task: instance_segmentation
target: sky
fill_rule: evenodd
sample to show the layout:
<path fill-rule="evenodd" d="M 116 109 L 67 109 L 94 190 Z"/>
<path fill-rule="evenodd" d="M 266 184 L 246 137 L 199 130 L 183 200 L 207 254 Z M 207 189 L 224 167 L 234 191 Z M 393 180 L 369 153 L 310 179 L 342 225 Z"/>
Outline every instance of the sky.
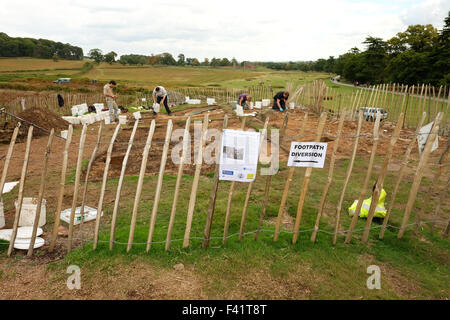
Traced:
<path fill-rule="evenodd" d="M 440 30 L 450 8 L 450 0 L 379 0 L 375 1 L 341 0 L 221 0 L 129 0 L 123 1 L 107 0 L 0 0 L 0 32 L 4 32 L 13 37 L 45 38 L 82 47 L 86 56 L 90 49 L 99 48 L 105 53 L 114 51 L 120 55 L 132 53 L 148 55 L 169 52 L 176 58 L 180 52 L 187 57 L 195 57 L 202 61 L 206 57 L 235 58 L 239 61 L 308 61 L 343 54 L 353 47 L 364 48 L 363 41 L 369 35 L 387 40 L 413 24 L 431 24 Z"/>

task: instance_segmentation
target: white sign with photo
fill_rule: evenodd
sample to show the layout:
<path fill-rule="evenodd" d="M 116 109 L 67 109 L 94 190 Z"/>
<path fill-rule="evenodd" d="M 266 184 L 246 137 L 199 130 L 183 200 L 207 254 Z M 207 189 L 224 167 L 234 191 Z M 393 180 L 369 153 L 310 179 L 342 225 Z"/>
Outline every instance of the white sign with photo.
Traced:
<path fill-rule="evenodd" d="M 323 168 L 325 162 L 327 147 L 327 143 L 313 142 L 292 142 L 288 161 L 288 166 L 303 167 Z"/>
<path fill-rule="evenodd" d="M 243 182 L 250 182 L 255 180 L 259 155 L 260 136 L 259 132 L 225 129 L 223 132 L 222 137 L 219 180 L 223 180 Z"/>

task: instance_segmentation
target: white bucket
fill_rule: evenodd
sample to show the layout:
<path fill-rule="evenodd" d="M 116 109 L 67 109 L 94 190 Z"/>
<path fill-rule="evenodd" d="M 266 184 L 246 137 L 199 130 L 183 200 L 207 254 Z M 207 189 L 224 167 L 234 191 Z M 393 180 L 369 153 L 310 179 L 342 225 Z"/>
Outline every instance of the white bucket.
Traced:
<path fill-rule="evenodd" d="M 260 101 L 255 101 L 255 105 L 254 108 L 261 109 L 262 105 L 262 102 Z"/>
<path fill-rule="evenodd" d="M 237 104 L 236 105 L 236 112 L 237 116 L 244 116 L 243 109 L 243 107 Z"/>
<path fill-rule="evenodd" d="M 289 105 L 289 109 L 294 109 L 295 107 L 295 102 L 290 102 Z"/>
<path fill-rule="evenodd" d="M 125 116 L 118 116 L 119 120 L 119 123 L 122 124 L 126 124 L 127 122 L 127 117 Z"/>
<path fill-rule="evenodd" d="M 34 221 L 36 213 L 37 205 L 37 198 L 24 197 L 19 221 L 19 226 L 33 226 Z M 40 217 L 38 225 L 40 227 L 46 224 L 46 200 L 44 199 L 42 200 Z M 16 199 L 15 202 L 16 212 L 18 208 L 18 202 Z"/>
<path fill-rule="evenodd" d="M 141 115 L 140 111 L 136 111 L 138 112 L 134 112 L 133 115 L 136 120 L 143 118 L 141 116 Z"/>
<path fill-rule="evenodd" d="M 102 103 L 94 103 L 94 106 L 96 110 L 96 113 L 99 114 L 103 111 L 101 110 L 104 109 L 104 104 Z"/>
<path fill-rule="evenodd" d="M 270 99 L 262 99 L 262 106 L 264 107 L 268 107 L 270 104 Z"/>
<path fill-rule="evenodd" d="M 105 124 L 106 125 L 110 124 L 111 122 L 110 121 L 110 117 L 109 116 L 104 118 Z"/>
<path fill-rule="evenodd" d="M 160 104 L 156 103 L 154 105 L 153 103 L 153 108 L 154 112 L 155 112 L 159 113 L 160 109 Z"/>
<path fill-rule="evenodd" d="M 3 204 L 4 203 L 0 202 L 0 229 L 4 227 L 5 225 L 4 208 Z"/>
<path fill-rule="evenodd" d="M 65 139 L 67 139 L 68 134 L 68 130 L 64 130 L 62 131 L 61 132 L 61 137 Z"/>
<path fill-rule="evenodd" d="M 28 250 L 31 242 L 31 239 L 16 239 L 14 244 L 14 248 L 20 250 Z M 32 248 L 36 249 L 41 247 L 45 244 L 45 240 L 43 238 L 39 237 L 38 236 L 35 240 L 34 247 Z"/>

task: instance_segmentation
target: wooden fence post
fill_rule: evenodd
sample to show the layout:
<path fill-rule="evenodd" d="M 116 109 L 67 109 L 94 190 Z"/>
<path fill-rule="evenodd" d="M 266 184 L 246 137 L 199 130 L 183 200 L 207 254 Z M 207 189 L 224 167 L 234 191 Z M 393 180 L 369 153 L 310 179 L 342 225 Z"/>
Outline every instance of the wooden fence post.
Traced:
<path fill-rule="evenodd" d="M 346 189 L 351 175 L 352 171 L 357 150 L 363 119 L 363 112 L 360 112 L 359 115 L 358 123 L 355 140 L 352 154 L 349 165 L 347 171 L 345 180 L 342 189 L 340 197 L 336 210 L 336 214 L 335 229 L 333 237 L 332 244 L 335 245 L 336 243 L 339 230 L 340 226 L 340 218 L 341 210 L 345 194 Z"/>
<path fill-rule="evenodd" d="M 19 186 L 18 200 L 17 201 L 18 205 L 16 210 L 14 219 L 13 228 L 8 249 L 7 255 L 10 256 L 14 247 L 14 243 L 16 238 L 18 225 L 22 207 L 23 201 L 23 192 L 26 176 L 28 166 L 31 143 L 33 131 L 33 126 L 29 126 L 26 146 L 24 162 L 23 164 Z"/>
<path fill-rule="evenodd" d="M 254 181 L 251 181 L 248 186 L 248 188 L 241 219 L 241 222 L 239 236 L 239 241 L 241 241 L 243 236 L 245 220 L 246 218 L 249 201 L 250 195 L 252 191 Z M 262 144 L 266 136 L 268 123 L 269 121 L 269 117 L 267 117 L 264 125 L 260 139 L 259 147 L 258 162 L 261 152 Z"/>
<path fill-rule="evenodd" d="M 140 120 L 135 120 L 132 132 L 130 136 L 126 153 L 122 162 L 122 166 L 117 188 L 113 211 L 111 224 L 110 239 L 109 249 L 112 250 L 114 245 L 115 226 L 116 222 L 119 204 L 121 191 L 124 177 L 129 156 L 137 129 Z"/>
<path fill-rule="evenodd" d="M 383 239 L 386 228 L 389 218 L 390 214 L 392 210 L 399 187 L 404 175 L 409 159 L 413 147 L 414 147 L 416 140 L 426 116 L 426 112 L 423 112 L 422 117 L 419 122 L 414 136 L 413 136 L 412 140 L 408 146 L 405 155 L 402 165 L 399 171 L 399 175 L 393 191 L 390 203 L 383 221 L 379 236 L 379 239 Z"/>
<path fill-rule="evenodd" d="M 155 197 L 151 216 L 147 244 L 146 249 L 147 253 L 151 247 L 152 240 L 158 207 L 159 203 L 162 186 L 163 179 L 166 163 L 168 151 L 170 143 L 173 126 L 172 120 L 168 119 L 167 128 L 166 134 L 165 141 L 163 148 L 159 173 L 156 190 L 155 193 Z"/>
<path fill-rule="evenodd" d="M 355 211 L 352 218 L 350 226 L 348 232 L 346 236 L 345 243 L 350 243 L 352 237 L 353 231 L 359 217 L 360 211 L 363 204 L 363 201 L 366 194 L 369 183 L 372 173 L 373 165 L 376 153 L 379 140 L 379 128 L 381 117 L 381 113 L 377 111 L 376 120 L 374 124 L 373 135 L 373 142 L 370 159 L 363 186 L 360 193 Z"/>
<path fill-rule="evenodd" d="M 419 162 L 410 193 L 404 214 L 400 230 L 397 236 L 399 240 L 402 237 L 405 231 L 414 202 L 416 198 L 419 186 L 422 179 L 426 163 L 427 163 L 432 146 L 438 133 L 439 127 L 443 114 L 442 112 L 439 112 L 434 122 L 433 128 L 427 140 L 426 144 Z"/>
<path fill-rule="evenodd" d="M 222 153 L 221 146 L 222 136 L 218 139 L 219 151 L 216 155 L 216 159 L 215 174 L 213 180 L 213 186 L 211 190 L 210 197 L 209 205 L 207 215 L 207 219 L 205 224 L 204 235 L 202 244 L 202 248 L 206 248 L 209 246 L 212 224 L 214 213 L 218 187 L 219 181 L 219 174 L 221 154 Z M 223 122 L 223 130 L 227 128 L 228 120 L 228 116 L 229 115 L 225 114 Z"/>
<path fill-rule="evenodd" d="M 80 138 L 79 149 L 75 177 L 74 191 L 71 210 L 69 225 L 68 246 L 68 252 L 70 253 L 72 249 L 73 228 L 77 201 L 78 197 L 78 190 L 80 181 L 82 161 L 83 154 L 86 135 L 87 125 L 83 125 L 82 132 Z"/>
<path fill-rule="evenodd" d="M 84 238 L 82 233 L 82 229 L 84 220 L 84 212 L 86 197 L 88 185 L 88 180 L 91 168 L 97 154 L 101 138 L 102 131 L 103 127 L 103 121 L 101 121 L 99 126 L 97 139 L 96 144 L 92 153 L 87 167 L 84 186 L 83 190 L 81 206 L 80 210 L 81 216 L 80 225 L 79 230 L 81 239 L 83 242 Z"/>
<path fill-rule="evenodd" d="M 96 250 L 98 243 L 99 231 L 101 214 L 103 209 L 103 203 L 106 186 L 108 175 L 109 166 L 111 161 L 111 157 L 114 143 L 120 128 L 120 122 L 116 127 L 108 147 L 105 165 L 102 183 L 98 205 L 97 212 L 96 222 L 94 236 L 93 249 Z"/>
<path fill-rule="evenodd" d="M 274 242 L 277 242 L 279 237 L 281 222 L 288 194 L 290 185 L 290 183 L 292 180 L 295 170 L 296 167 L 293 166 L 289 168 L 288 176 L 285 185 L 282 197 L 276 222 L 274 237 Z M 303 139 L 304 132 L 305 130 L 308 117 L 308 113 L 305 113 L 304 120 L 303 118 L 302 124 L 299 135 L 298 136 L 299 140 Z"/>
<path fill-rule="evenodd" d="M 68 159 L 68 152 L 72 139 L 73 130 L 73 126 L 69 125 L 67 137 L 65 147 L 63 153 L 63 159 L 61 175 L 60 182 L 60 187 L 58 199 L 56 213 L 55 211 L 54 224 L 53 229 L 52 236 L 49 248 L 49 252 L 53 252 L 56 243 L 56 239 L 58 234 L 58 229 L 60 222 L 60 215 L 62 208 L 62 204 L 64 196 L 64 191 L 66 175 Z"/>
<path fill-rule="evenodd" d="M 204 117 L 201 136 L 200 139 L 199 148 L 196 160 L 196 165 L 193 183 L 192 186 L 187 216 L 185 234 L 184 236 L 183 247 L 184 248 L 189 246 L 189 241 L 191 228 L 195 206 L 199 181 L 203 159 L 203 151 L 206 141 L 206 137 L 209 119 L 208 113 L 206 113 Z"/>
<path fill-rule="evenodd" d="M 185 129 L 183 138 L 182 153 L 178 170 L 176 183 L 175 187 L 175 191 L 173 197 L 173 201 L 171 213 L 169 223 L 166 239 L 165 251 L 169 250 L 170 246 L 171 234 L 175 218 L 177 204 L 182 175 L 183 173 L 183 168 L 190 141 L 189 130 L 190 132 L 190 123 L 191 119 L 189 116 L 186 121 Z"/>
<path fill-rule="evenodd" d="M 313 167 L 307 167 L 306 169 L 300 196 L 298 205 L 297 209 L 297 213 L 294 228 L 294 232 L 292 242 L 294 244 L 297 242 L 300 224 L 302 216 L 303 211 L 303 207 L 310 179 L 312 172 Z M 322 111 L 317 129 L 315 140 L 316 142 L 320 142 L 320 141 L 327 117 L 327 113 Z"/>
<path fill-rule="evenodd" d="M 50 152 L 50 150 L 54 135 L 54 129 L 52 128 L 49 136 L 47 145 L 45 150 L 42 171 L 41 180 L 39 190 L 37 205 L 32 231 L 29 248 L 27 254 L 28 257 L 31 257 L 33 254 L 37 231 L 41 213 L 42 202 L 44 194 L 46 183 L 46 179 L 48 163 L 48 159 Z"/>
<path fill-rule="evenodd" d="M 311 236 L 311 241 L 315 243 L 319 227 L 320 220 L 325 204 L 325 203 L 329 188 L 331 185 L 333 177 L 334 165 L 335 165 L 336 155 L 338 148 L 343 127 L 345 118 L 347 113 L 347 109 L 344 109 L 341 114 L 336 135 L 336 139 L 334 143 L 330 164 L 327 182 L 324 188 L 321 199 L 318 211 L 314 228 L 313 232 Z"/>
<path fill-rule="evenodd" d="M 237 181 L 232 181 L 231 184 L 228 195 L 228 199 L 226 211 L 224 227 L 223 242 L 223 244 L 226 244 L 227 236 L 229 227 L 229 223 L 231 212 L 231 210 L 232 198 L 236 182 Z M 246 117 L 243 117 L 242 120 L 241 130 L 244 130 L 245 126 Z"/>
<path fill-rule="evenodd" d="M 369 231 L 370 233 L 370 228 L 377 205 L 381 192 L 383 188 L 384 180 L 386 176 L 389 163 L 392 157 L 394 147 L 398 139 L 405 120 L 405 113 L 401 113 L 398 120 L 392 136 L 390 142 L 387 153 L 384 160 L 381 170 L 376 182 L 375 187 L 372 193 L 372 197 L 371 204 L 369 210 L 365 228 L 363 233 L 362 242 L 365 243 L 368 241 Z"/>
<path fill-rule="evenodd" d="M 6 181 L 7 173 L 9 166 L 14 147 L 21 124 L 22 123 L 18 122 L 17 125 L 14 130 L 13 133 L 7 153 L 5 160 L 5 163 L 3 168 L 2 175 L 0 182 L 0 202 L 4 203 L 3 202 L 2 195 L 4 186 Z"/>
<path fill-rule="evenodd" d="M 137 187 L 134 204 L 133 207 L 131 223 L 130 228 L 129 238 L 127 246 L 127 253 L 131 250 L 133 244 L 134 234 L 137 216 L 139 204 L 142 192 L 142 188 L 147 164 L 149 151 L 151 147 L 152 140 L 155 129 L 155 120 L 153 119 L 150 126 L 149 131 L 143 153 Z"/>

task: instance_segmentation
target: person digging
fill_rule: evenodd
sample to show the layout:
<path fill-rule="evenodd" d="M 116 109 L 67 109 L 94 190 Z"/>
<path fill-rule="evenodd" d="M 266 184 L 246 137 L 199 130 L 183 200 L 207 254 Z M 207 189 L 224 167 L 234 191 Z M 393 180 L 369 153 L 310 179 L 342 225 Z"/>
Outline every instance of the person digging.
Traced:
<path fill-rule="evenodd" d="M 117 113 L 118 115 L 118 107 L 116 101 L 117 96 L 114 94 L 113 89 L 116 85 L 116 81 L 112 80 L 104 86 L 103 91 L 109 111 L 110 121 L 110 123 L 114 123 L 117 118 L 118 118 Z"/>
<path fill-rule="evenodd" d="M 164 87 L 160 86 L 157 86 L 153 91 L 152 97 L 153 97 L 154 104 L 164 104 L 164 106 L 168 115 L 170 116 L 171 114 L 170 107 L 169 109 L 168 102 L 168 96 L 167 92 Z M 153 109 L 153 114 L 155 115 L 158 113 L 154 110 Z"/>
<path fill-rule="evenodd" d="M 287 91 L 279 91 L 274 97 L 273 105 L 272 109 L 279 111 L 282 111 L 287 110 L 286 103 L 289 97 L 289 92 Z"/>

